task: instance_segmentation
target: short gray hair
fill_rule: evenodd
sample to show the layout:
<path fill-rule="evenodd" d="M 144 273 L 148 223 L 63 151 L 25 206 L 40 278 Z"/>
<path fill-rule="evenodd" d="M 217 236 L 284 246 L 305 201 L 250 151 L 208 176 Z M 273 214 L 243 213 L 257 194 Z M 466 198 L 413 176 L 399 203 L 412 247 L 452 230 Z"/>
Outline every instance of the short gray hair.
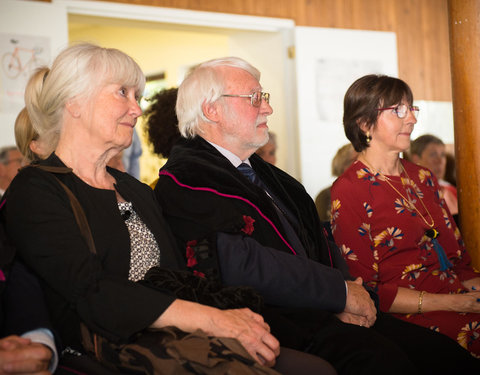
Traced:
<path fill-rule="evenodd" d="M 222 73 L 216 68 L 221 67 L 230 67 L 242 69 L 251 74 L 255 79 L 260 80 L 260 72 L 254 67 L 246 61 L 237 57 L 225 57 L 207 61 L 193 68 L 187 75 L 182 83 L 179 87 L 176 108 L 179 129 L 182 136 L 186 138 L 196 136 L 199 132 L 199 126 L 200 122 L 211 122 L 203 115 L 202 105 L 212 103 L 218 100 L 224 92 L 225 86 L 225 79 Z"/>
<path fill-rule="evenodd" d="M 111 48 L 104 48 L 90 43 L 81 43 L 66 48 L 57 56 L 50 70 L 46 67 L 41 68 L 34 73 L 28 82 L 25 93 L 25 99 L 26 107 L 34 128 L 43 142 L 55 148 L 63 122 L 64 109 L 67 101 L 75 97 L 88 98 L 100 88 L 102 84 L 111 83 L 120 83 L 130 87 L 135 87 L 138 95 L 142 94 L 145 84 L 145 77 L 137 63 L 129 56 L 119 50 Z"/>

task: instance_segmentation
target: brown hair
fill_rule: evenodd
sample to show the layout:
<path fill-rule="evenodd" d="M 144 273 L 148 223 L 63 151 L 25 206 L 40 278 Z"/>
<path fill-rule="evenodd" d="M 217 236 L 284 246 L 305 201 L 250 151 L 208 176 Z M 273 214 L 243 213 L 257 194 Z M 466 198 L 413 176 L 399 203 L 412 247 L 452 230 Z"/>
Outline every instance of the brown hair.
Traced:
<path fill-rule="evenodd" d="M 433 135 L 429 134 L 425 134 L 425 135 L 420 136 L 413 141 L 411 142 L 410 149 L 410 156 L 412 155 L 416 155 L 420 157 L 427 146 L 432 143 L 437 144 L 444 145 L 444 142 L 439 138 Z"/>
<path fill-rule="evenodd" d="M 367 148 L 368 144 L 366 135 L 360 127 L 362 123 L 366 124 L 367 128 L 370 128 L 376 124 L 379 114 L 378 108 L 394 106 L 398 104 L 405 98 L 410 106 L 413 104 L 413 95 L 409 86 L 403 81 L 397 78 L 381 75 L 370 74 L 362 77 L 358 79 L 350 86 L 345 95 L 344 100 L 344 110 L 343 121 L 345 133 L 356 151 L 360 152 Z"/>

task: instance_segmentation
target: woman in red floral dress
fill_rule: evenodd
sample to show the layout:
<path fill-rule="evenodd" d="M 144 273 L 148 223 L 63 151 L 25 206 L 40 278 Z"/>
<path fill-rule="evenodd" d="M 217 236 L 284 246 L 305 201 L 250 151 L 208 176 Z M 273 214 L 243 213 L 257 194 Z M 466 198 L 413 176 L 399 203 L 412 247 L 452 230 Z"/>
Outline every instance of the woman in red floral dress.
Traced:
<path fill-rule="evenodd" d="M 416 122 L 417 107 L 413 106 L 413 95 L 408 85 L 399 79 L 385 76 L 369 75 L 356 80 L 347 91 L 344 102 L 344 123 L 345 133 L 359 154 L 357 160 L 332 186 L 332 231 L 336 242 L 340 247 L 353 275 L 359 276 L 378 292 L 381 311 L 393 313 L 398 318 L 447 334 L 480 359 L 480 274 L 470 266 L 470 258 L 465 248 L 459 231 L 443 199 L 440 186 L 435 176 L 428 170 L 400 158 L 399 154 L 410 147 L 410 135 Z"/>

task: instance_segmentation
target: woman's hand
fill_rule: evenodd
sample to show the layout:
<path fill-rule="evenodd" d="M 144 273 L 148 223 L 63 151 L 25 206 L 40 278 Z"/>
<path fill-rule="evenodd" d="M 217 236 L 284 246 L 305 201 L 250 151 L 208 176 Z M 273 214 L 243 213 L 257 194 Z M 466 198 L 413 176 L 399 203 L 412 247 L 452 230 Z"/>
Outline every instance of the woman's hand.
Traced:
<path fill-rule="evenodd" d="M 257 314 L 246 308 L 242 309 L 228 310 L 217 310 L 218 314 L 212 314 L 210 331 L 205 331 L 210 335 L 224 337 L 233 337 L 239 340 L 240 342 L 256 361 L 263 365 L 272 366 L 275 364 L 275 359 L 280 353 L 278 340 L 274 336 L 270 334 L 270 328 L 261 315 Z"/>
<path fill-rule="evenodd" d="M 274 336 L 270 334 L 270 328 L 264 321 L 262 316 L 253 312 L 247 308 L 230 310 L 222 310 L 192 302 L 176 299 L 152 325 L 152 327 L 159 328 L 167 326 L 174 326 L 186 332 L 192 332 L 199 328 L 211 336 L 235 338 L 240 342 L 251 356 L 259 363 L 263 365 L 272 366 L 275 364 L 275 359 L 279 354 L 279 342 Z"/>
<path fill-rule="evenodd" d="M 480 293 L 480 277 L 479 277 L 468 280 L 462 282 L 462 283 L 466 289 L 467 288 L 470 291 L 479 291 Z"/>
<path fill-rule="evenodd" d="M 452 310 L 454 311 L 468 313 L 480 313 L 480 292 L 467 292 L 469 293 L 457 294 L 451 296 L 455 297 L 454 302 L 452 305 Z"/>

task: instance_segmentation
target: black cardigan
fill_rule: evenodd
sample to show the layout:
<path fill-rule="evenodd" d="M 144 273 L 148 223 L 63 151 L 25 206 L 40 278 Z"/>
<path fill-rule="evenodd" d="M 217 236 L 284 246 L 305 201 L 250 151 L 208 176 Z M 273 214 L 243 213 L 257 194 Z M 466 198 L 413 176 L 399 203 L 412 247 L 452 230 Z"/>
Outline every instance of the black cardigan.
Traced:
<path fill-rule="evenodd" d="M 13 180 L 6 194 L 6 203 L 1 211 L 8 235 L 22 260 L 39 276 L 55 328 L 59 331 L 64 345 L 79 348 L 79 324 L 82 320 L 93 330 L 115 341 L 124 340 L 152 324 L 175 299 L 172 295 L 160 292 L 128 280 L 130 257 L 130 239 L 128 230 L 119 212 L 115 192 L 91 187 L 72 173 L 56 175 L 60 180 L 70 188 L 79 201 L 87 217 L 98 255 L 91 254 L 75 220 L 67 195 L 51 173 L 35 168 L 24 168 Z M 174 247 L 174 240 L 165 222 L 151 189 L 125 173 L 109 168 L 108 172 L 116 178 L 116 188 L 125 200 L 132 202 L 135 210 L 154 235 L 159 245 L 161 254 L 161 267 L 180 269 L 182 261 Z M 41 164 L 56 166 L 64 166 L 60 159 L 53 154 Z"/>

